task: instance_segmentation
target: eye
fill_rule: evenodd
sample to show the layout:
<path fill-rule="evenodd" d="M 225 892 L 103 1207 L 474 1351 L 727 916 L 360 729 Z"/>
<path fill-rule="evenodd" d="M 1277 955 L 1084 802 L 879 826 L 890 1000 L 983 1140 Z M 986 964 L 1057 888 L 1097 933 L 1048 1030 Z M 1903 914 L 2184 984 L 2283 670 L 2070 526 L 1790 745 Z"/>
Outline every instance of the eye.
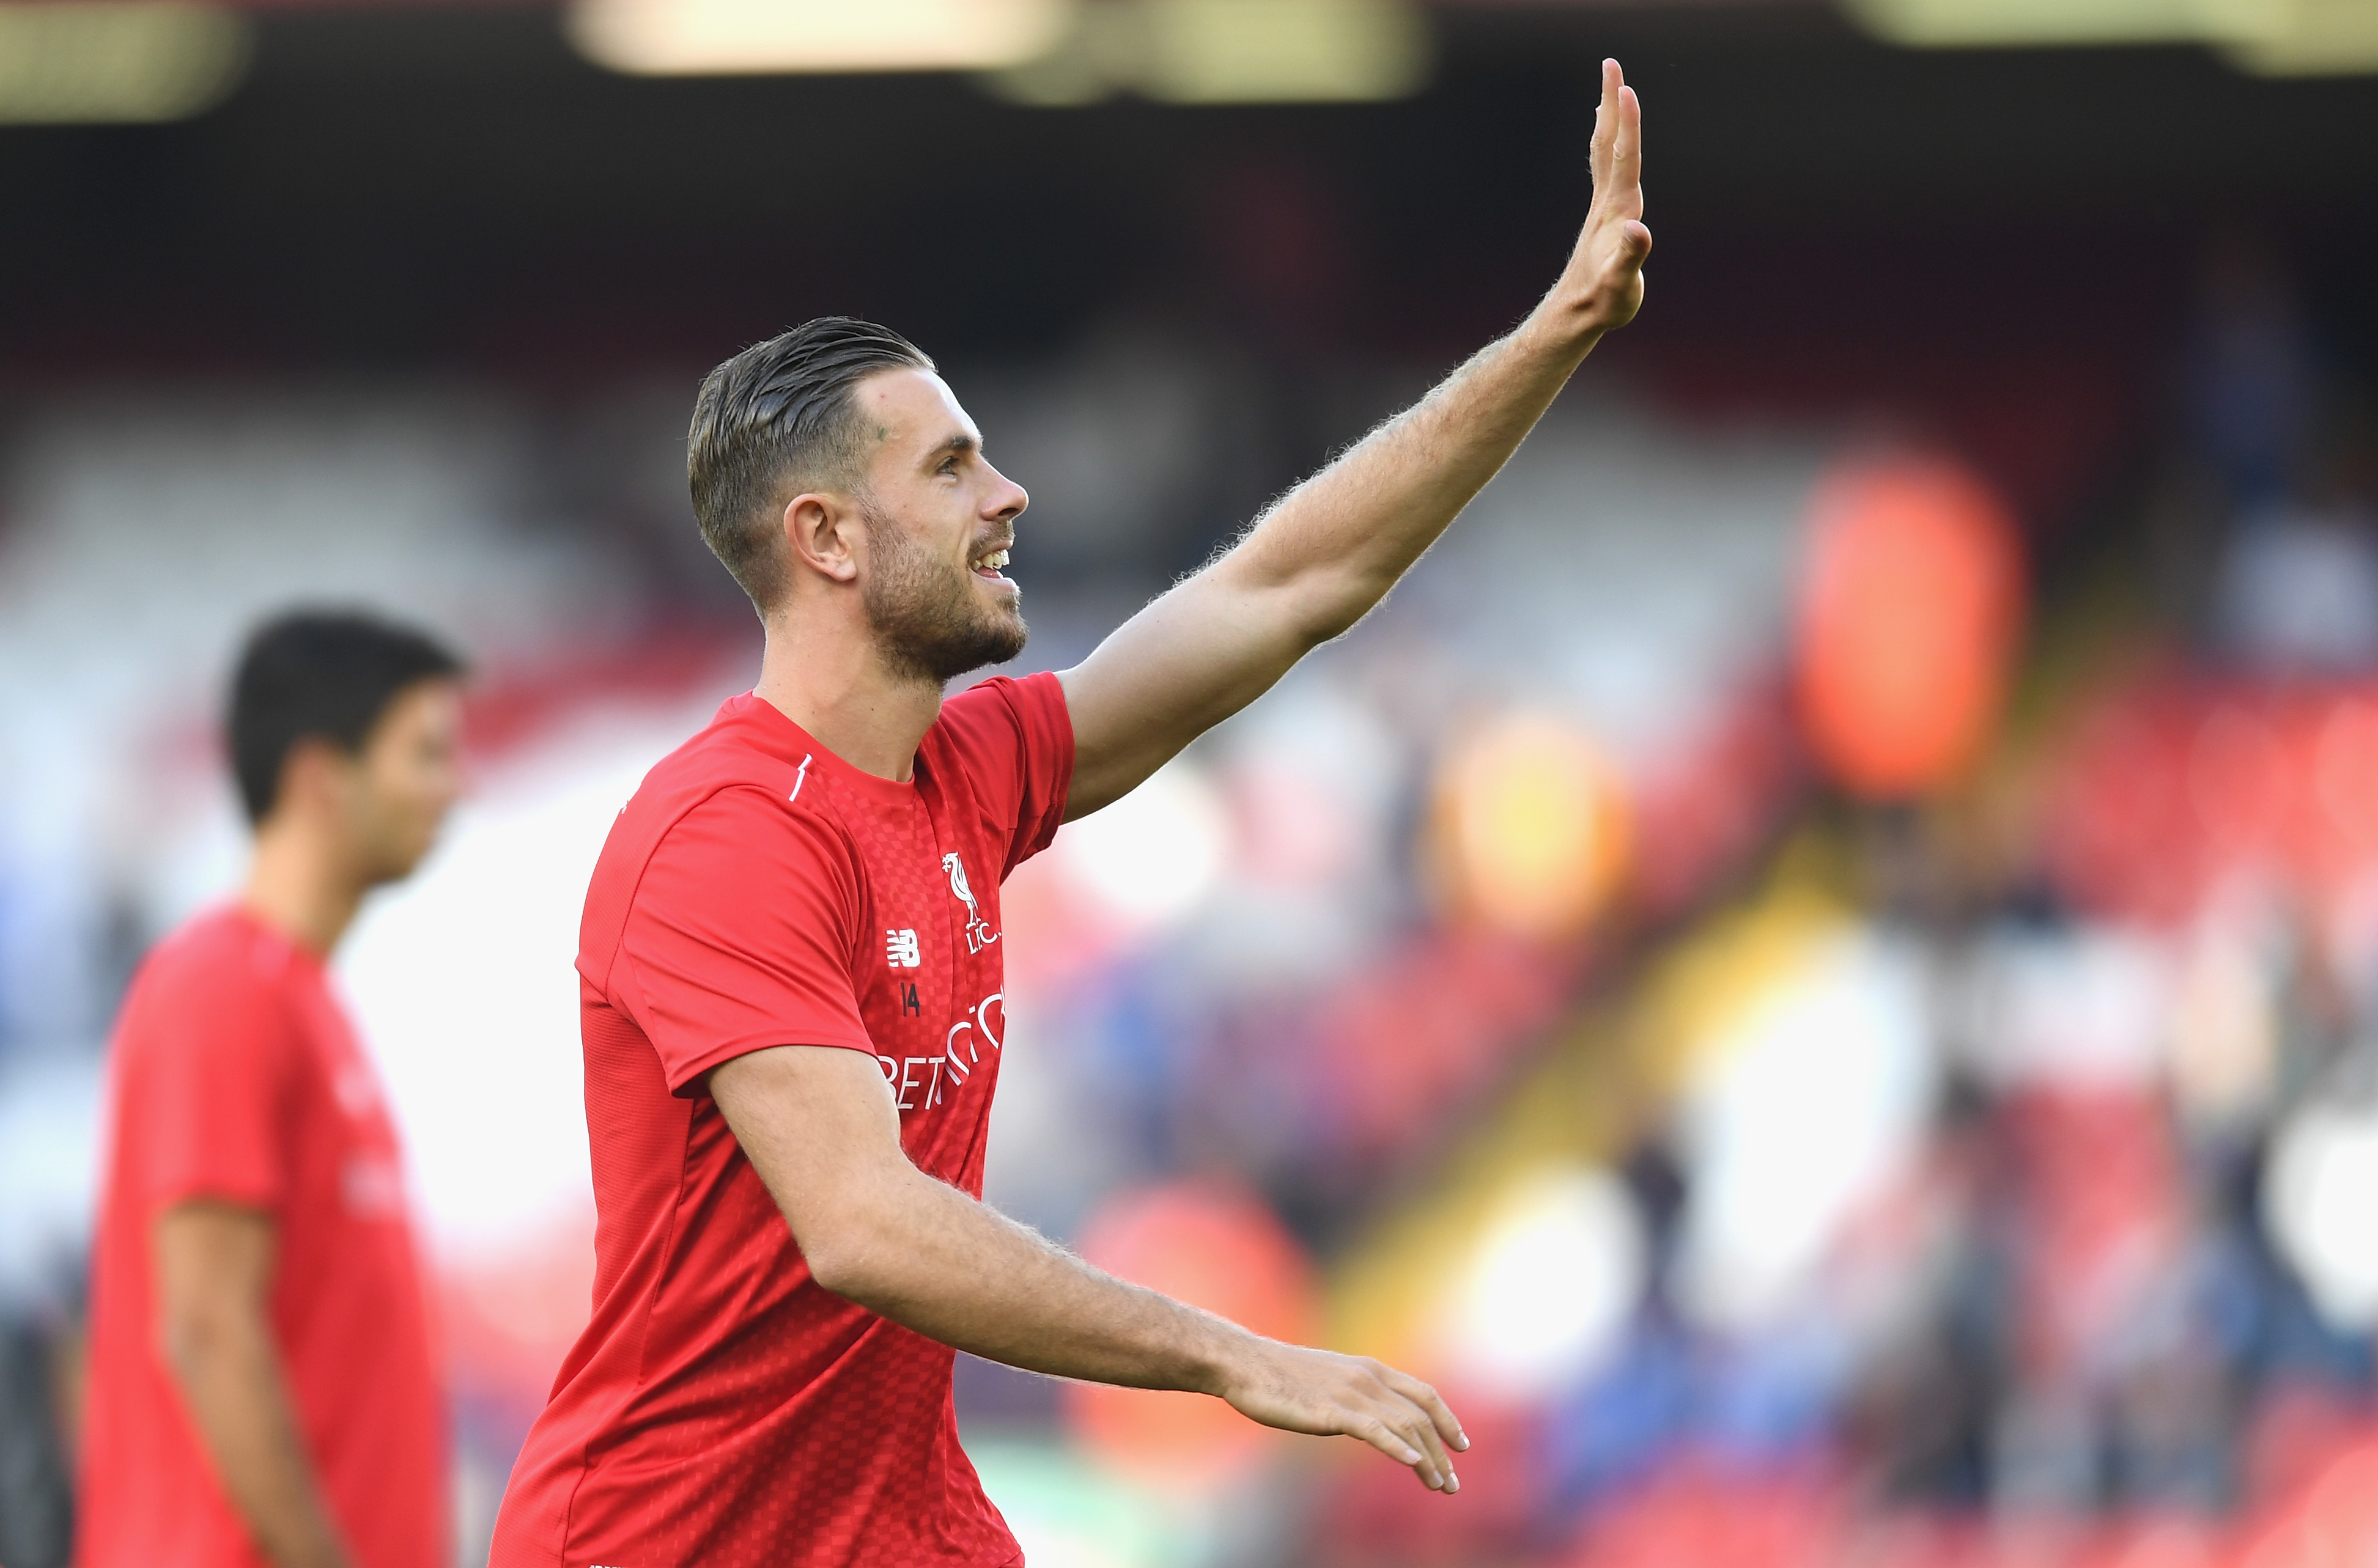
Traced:
<path fill-rule="evenodd" d="M 955 476 L 957 460 L 954 455 L 943 460 L 939 466 L 937 472 L 943 474 Z"/>

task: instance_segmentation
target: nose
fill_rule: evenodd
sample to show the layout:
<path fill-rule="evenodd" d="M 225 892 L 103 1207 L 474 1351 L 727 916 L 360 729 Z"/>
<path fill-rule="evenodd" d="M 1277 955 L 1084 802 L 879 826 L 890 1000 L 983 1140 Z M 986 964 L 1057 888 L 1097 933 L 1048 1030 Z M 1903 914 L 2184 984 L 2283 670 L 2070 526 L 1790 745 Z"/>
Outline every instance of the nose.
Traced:
<path fill-rule="evenodd" d="M 1026 510 L 1029 502 L 1028 493 L 995 468 L 990 468 L 992 482 L 985 499 L 985 516 L 995 521 L 1011 521 Z"/>

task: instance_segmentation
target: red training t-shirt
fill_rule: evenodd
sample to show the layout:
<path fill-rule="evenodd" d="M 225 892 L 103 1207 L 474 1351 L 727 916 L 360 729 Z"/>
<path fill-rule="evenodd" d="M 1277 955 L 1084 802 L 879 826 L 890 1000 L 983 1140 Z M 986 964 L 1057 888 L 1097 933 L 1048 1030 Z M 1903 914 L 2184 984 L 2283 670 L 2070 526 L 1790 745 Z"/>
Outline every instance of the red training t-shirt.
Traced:
<path fill-rule="evenodd" d="M 1058 829 L 1073 765 L 1072 726 L 1055 676 L 990 680 L 949 700 L 919 746 L 910 784 L 889 782 L 846 764 L 759 697 L 731 699 L 705 730 L 651 771 L 614 826 L 591 880 L 579 959 L 589 1130 L 598 1217 L 593 1320 L 569 1356 L 517 1462 L 496 1530 L 491 1568 L 770 1568 L 1020 1563 L 1017 1546 L 959 1446 L 952 1396 L 954 1351 L 823 1290 L 812 1280 L 788 1228 L 704 1089 L 708 1071 L 741 1053 L 786 1044 L 845 1047 L 872 1055 L 897 1097 L 905 1151 L 921 1170 L 979 1195 L 987 1123 L 1004 1040 L 999 884 Z"/>
<path fill-rule="evenodd" d="M 398 1141 L 374 1069 L 359 1047 L 317 958 L 246 913 L 231 907 L 197 917 L 150 952 L 126 994 L 110 1052 L 109 1152 L 94 1254 L 87 1418 L 79 1476 L 77 1568 L 270 1568 L 226 1495 L 161 1355 L 152 1271 L 152 1224 L 164 1209 L 188 1199 L 213 1199 L 265 1212 L 276 1228 L 269 1320 L 306 1454 L 330 1512 L 362 1568 L 440 1568 L 449 1559 L 442 1398 L 433 1366 Z"/>

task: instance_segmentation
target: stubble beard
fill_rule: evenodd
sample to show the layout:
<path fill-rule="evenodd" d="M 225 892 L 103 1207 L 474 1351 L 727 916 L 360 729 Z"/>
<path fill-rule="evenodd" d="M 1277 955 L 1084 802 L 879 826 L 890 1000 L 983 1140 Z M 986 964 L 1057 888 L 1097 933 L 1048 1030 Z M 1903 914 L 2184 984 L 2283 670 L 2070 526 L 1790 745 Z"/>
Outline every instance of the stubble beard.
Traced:
<path fill-rule="evenodd" d="M 1026 645 L 1028 629 L 1020 612 L 1014 607 L 986 608 L 977 597 L 971 572 L 932 557 L 897 521 L 869 505 L 860 509 L 868 525 L 872 570 L 863 590 L 863 603 L 881 657 L 897 676 L 940 686 L 959 676 L 1015 658 Z"/>

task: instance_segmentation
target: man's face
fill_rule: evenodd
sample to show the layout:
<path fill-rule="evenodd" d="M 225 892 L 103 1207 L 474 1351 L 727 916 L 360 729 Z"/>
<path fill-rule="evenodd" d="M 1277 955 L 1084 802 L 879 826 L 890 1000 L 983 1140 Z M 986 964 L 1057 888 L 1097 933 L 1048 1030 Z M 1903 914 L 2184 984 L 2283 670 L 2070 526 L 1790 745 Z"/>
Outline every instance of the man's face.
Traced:
<path fill-rule="evenodd" d="M 900 369 L 871 376 L 853 390 L 866 480 L 858 500 L 865 522 L 868 556 L 860 588 L 880 651 L 896 671 L 938 684 L 974 669 L 1012 659 L 1027 638 L 1017 585 L 1002 574 L 1015 520 L 1029 501 L 1024 491 L 991 466 L 983 454 L 980 433 L 938 375 Z"/>
<path fill-rule="evenodd" d="M 435 677 L 413 684 L 394 697 L 354 758 L 340 760 L 342 813 L 358 866 L 368 884 L 392 881 L 409 875 L 433 845 L 444 819 L 461 792 L 462 701 L 456 682 Z"/>

